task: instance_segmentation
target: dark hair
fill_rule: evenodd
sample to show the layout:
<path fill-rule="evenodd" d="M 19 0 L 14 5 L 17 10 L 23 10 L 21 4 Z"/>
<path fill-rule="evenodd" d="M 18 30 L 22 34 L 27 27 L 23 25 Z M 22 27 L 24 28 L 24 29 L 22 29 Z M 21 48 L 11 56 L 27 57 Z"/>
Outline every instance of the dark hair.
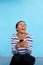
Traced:
<path fill-rule="evenodd" d="M 22 22 L 26 23 L 24 22 L 26 21 L 20 21 L 16 23 L 16 28 L 17 28 L 19 23 Z M 16 30 L 17 32 L 19 31 L 17 30 Z"/>

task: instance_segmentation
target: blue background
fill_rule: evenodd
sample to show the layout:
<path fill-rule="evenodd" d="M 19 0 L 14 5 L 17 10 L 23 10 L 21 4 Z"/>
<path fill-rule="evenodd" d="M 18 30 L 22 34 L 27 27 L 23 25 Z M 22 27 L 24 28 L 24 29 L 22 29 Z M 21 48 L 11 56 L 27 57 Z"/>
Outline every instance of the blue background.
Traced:
<path fill-rule="evenodd" d="M 20 20 L 24 20 L 26 22 L 27 26 L 27 30 L 26 31 L 31 34 L 32 34 L 33 38 L 33 42 L 32 55 L 36 56 L 37 57 L 43 57 L 43 0 L 0 0 L 0 56 L 12 56 L 11 43 L 11 36 L 14 32 L 15 35 L 16 31 L 15 26 L 18 21 Z"/>

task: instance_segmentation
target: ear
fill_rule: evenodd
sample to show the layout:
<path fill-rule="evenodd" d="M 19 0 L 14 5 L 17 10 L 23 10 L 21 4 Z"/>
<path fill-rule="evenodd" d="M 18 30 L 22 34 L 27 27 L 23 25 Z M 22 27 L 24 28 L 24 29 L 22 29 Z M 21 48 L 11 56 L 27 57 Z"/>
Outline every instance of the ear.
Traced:
<path fill-rule="evenodd" d="M 18 28 L 15 29 L 18 30 Z"/>
<path fill-rule="evenodd" d="M 16 28 L 17 33 L 18 32 L 18 28 Z"/>

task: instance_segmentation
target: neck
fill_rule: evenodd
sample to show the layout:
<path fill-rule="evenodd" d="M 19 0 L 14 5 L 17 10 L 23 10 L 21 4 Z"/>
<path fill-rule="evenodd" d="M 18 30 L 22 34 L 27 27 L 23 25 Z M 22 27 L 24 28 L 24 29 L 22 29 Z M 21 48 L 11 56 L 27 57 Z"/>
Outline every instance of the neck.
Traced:
<path fill-rule="evenodd" d="M 20 36 L 27 34 L 25 33 L 18 33 L 18 35 L 22 35 Z"/>
<path fill-rule="evenodd" d="M 22 40 L 25 38 L 26 34 L 27 33 L 18 33 L 17 36 Z"/>

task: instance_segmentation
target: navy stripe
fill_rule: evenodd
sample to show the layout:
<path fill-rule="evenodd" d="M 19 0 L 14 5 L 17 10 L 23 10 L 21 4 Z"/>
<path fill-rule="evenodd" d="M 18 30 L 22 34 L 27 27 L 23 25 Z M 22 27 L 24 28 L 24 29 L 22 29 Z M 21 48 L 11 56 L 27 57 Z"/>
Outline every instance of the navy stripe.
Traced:
<path fill-rule="evenodd" d="M 10 43 L 13 44 L 17 44 L 15 43 Z"/>
<path fill-rule="evenodd" d="M 33 42 L 33 40 L 29 40 L 27 41 Z"/>
<path fill-rule="evenodd" d="M 27 49 L 18 49 L 19 51 L 23 51 Z"/>
<path fill-rule="evenodd" d="M 11 38 L 11 39 L 15 40 L 13 39 L 20 40 L 17 38 Z"/>
<path fill-rule="evenodd" d="M 28 38 L 32 38 L 29 36 L 25 37 Z"/>

